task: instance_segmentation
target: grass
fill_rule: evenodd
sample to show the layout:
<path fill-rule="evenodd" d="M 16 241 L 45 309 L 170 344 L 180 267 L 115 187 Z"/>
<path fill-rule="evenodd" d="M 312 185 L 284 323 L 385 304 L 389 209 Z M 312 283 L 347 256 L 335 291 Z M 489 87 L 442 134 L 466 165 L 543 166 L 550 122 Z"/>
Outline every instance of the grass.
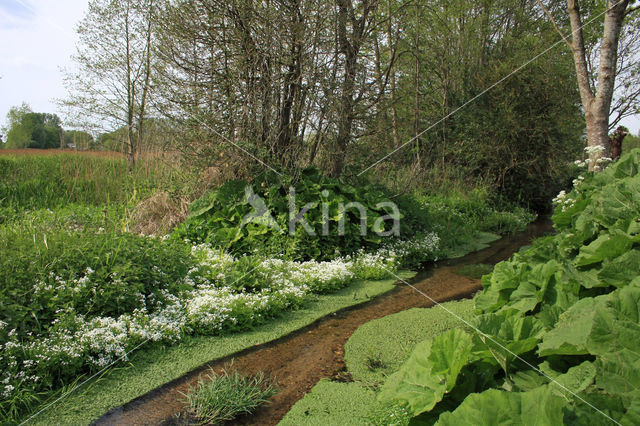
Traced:
<path fill-rule="evenodd" d="M 277 388 L 270 380 L 265 379 L 263 372 L 253 377 L 244 376 L 236 371 L 230 373 L 225 370 L 221 374 L 217 374 L 211 369 L 209 374 L 199 380 L 195 388 L 190 388 L 186 397 L 191 415 L 196 417 L 201 424 L 220 424 L 225 421 L 230 421 L 241 415 L 250 414 L 257 408 L 268 403 L 268 399 L 277 393 Z"/>
<path fill-rule="evenodd" d="M 224 357 L 250 347 L 274 340 L 306 326 L 320 318 L 344 308 L 366 302 L 365 293 L 371 298 L 394 289 L 395 280 L 359 281 L 333 294 L 319 296 L 316 300 L 298 310 L 287 312 L 279 318 L 269 322 L 250 331 L 218 337 L 196 337 L 172 347 L 156 346 L 132 354 L 130 361 L 124 366 L 114 369 L 100 379 L 89 383 L 79 390 L 72 393 L 28 423 L 46 425 L 52 424 L 67 425 L 88 424 L 109 410 L 125 403 L 197 368 L 210 361 Z M 401 276 L 408 278 L 414 274 L 405 271 Z"/>
<path fill-rule="evenodd" d="M 54 208 L 74 203 L 96 206 L 115 206 L 134 203 L 153 194 L 159 189 L 166 189 L 174 192 L 183 191 L 185 187 L 192 187 L 197 181 L 187 170 L 156 156 L 143 157 L 131 171 L 126 159 L 116 156 L 101 156 L 59 152 L 52 155 L 5 155 L 0 155 L 0 209 L 27 210 Z"/>
<path fill-rule="evenodd" d="M 431 308 L 415 308 L 368 322 L 357 329 L 345 345 L 345 359 L 347 368 L 355 382 L 346 384 L 327 380 L 322 380 L 302 399 L 296 403 L 283 419 L 280 425 L 340 425 L 391 424 L 402 423 L 402 407 L 381 407 L 376 400 L 376 387 L 389 375 L 398 370 L 409 357 L 416 344 L 430 337 L 434 337 L 448 330 L 463 325 L 459 320 L 441 308 L 436 306 Z M 445 302 L 444 307 L 466 321 L 473 316 L 474 305 L 472 300 Z"/>

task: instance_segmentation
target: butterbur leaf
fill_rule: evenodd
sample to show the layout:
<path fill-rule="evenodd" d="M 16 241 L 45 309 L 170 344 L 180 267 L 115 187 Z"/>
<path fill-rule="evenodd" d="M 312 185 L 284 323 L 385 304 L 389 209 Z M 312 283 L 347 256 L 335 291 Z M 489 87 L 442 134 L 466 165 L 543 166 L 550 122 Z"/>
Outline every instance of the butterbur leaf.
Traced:
<path fill-rule="evenodd" d="M 478 394 L 470 394 L 454 411 L 442 414 L 436 424 L 440 426 L 479 425 L 532 425 L 541 426 L 546 425 L 555 426 L 563 423 L 563 400 L 551 392 L 549 388 L 545 386 L 526 392 L 508 392 L 491 389 Z"/>
<path fill-rule="evenodd" d="M 632 239 L 627 235 L 620 232 L 615 234 L 603 234 L 590 244 L 581 248 L 580 252 L 575 261 L 576 266 L 585 266 L 600 262 L 606 259 L 612 259 L 621 255 L 628 251 L 631 247 L 633 243 Z"/>
<path fill-rule="evenodd" d="M 588 388 L 594 381 L 597 369 L 594 363 L 589 361 L 586 361 L 578 365 L 570 368 L 566 373 L 557 375 L 554 377 L 550 384 L 553 389 L 560 395 L 566 395 L 568 392 L 577 393 L 581 392 Z M 550 379 L 544 379 L 548 381 Z"/>
<path fill-rule="evenodd" d="M 543 323 L 531 316 L 522 316 L 514 311 L 504 311 L 497 314 L 486 314 L 477 318 L 475 324 L 481 333 L 474 336 L 474 358 L 481 358 L 493 357 L 504 370 L 508 371 L 509 364 L 518 356 L 536 348 L 545 330 Z"/>
<path fill-rule="evenodd" d="M 473 346 L 472 341 L 472 337 L 467 333 L 459 329 L 455 329 L 449 331 L 434 339 L 429 357 L 432 367 L 432 373 L 445 376 L 447 392 L 452 389 L 461 370 L 466 365 Z"/>
<path fill-rule="evenodd" d="M 561 315 L 554 329 L 550 330 L 544 337 L 538 347 L 540 356 L 557 355 L 579 355 L 587 353 L 587 341 L 591 332 L 596 311 L 596 300 L 592 298 L 580 300 L 566 312 Z"/>
<path fill-rule="evenodd" d="M 623 349 L 620 351 L 607 353 L 598 358 L 597 362 L 598 370 L 596 381 L 597 386 L 609 393 L 624 396 L 629 396 L 640 391 L 640 355 L 627 349 Z"/>
<path fill-rule="evenodd" d="M 607 263 L 598 274 L 598 278 L 605 284 L 617 287 L 622 287 L 626 285 L 640 274 L 640 250 L 635 249 L 628 252 Z"/>
<path fill-rule="evenodd" d="M 446 389 L 443 378 L 432 375 L 431 366 L 428 360 L 431 350 L 432 341 L 428 340 L 417 345 L 408 361 L 404 364 L 400 370 L 389 377 L 386 381 L 379 395 L 379 400 L 383 402 L 401 402 L 407 406 L 412 416 L 431 410 L 444 396 Z"/>
<path fill-rule="evenodd" d="M 415 416 L 431 410 L 455 385 L 462 368 L 469 362 L 472 346 L 472 337 L 467 333 L 458 329 L 453 329 L 433 339 L 418 344 L 409 359 L 398 372 L 388 378 L 378 398 L 382 401 L 392 401 L 401 402 L 407 405 L 411 415 Z"/>

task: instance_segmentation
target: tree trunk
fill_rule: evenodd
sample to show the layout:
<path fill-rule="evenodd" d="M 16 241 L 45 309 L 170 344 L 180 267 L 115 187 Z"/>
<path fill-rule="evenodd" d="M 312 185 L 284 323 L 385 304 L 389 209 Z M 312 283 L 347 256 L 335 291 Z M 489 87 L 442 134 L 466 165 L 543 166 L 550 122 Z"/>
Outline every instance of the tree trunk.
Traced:
<path fill-rule="evenodd" d="M 589 170 L 599 170 L 599 162 L 602 157 L 610 154 L 610 141 L 608 135 L 609 117 L 615 82 L 615 75 L 619 37 L 629 0 L 616 1 L 608 0 L 607 5 L 608 9 L 605 14 L 603 39 L 601 46 L 597 88 L 596 92 L 593 91 L 588 70 L 586 53 L 582 28 L 583 23 L 578 0 L 567 0 L 568 9 L 572 31 L 572 40 L 571 45 L 582 103 L 584 109 L 587 129 L 587 144 L 589 148 Z"/>
<path fill-rule="evenodd" d="M 354 118 L 354 96 L 357 60 L 368 16 L 374 5 L 367 0 L 362 2 L 363 13 L 359 19 L 355 17 L 354 7 L 350 0 L 337 0 L 338 11 L 337 22 L 337 33 L 338 49 L 344 57 L 344 72 L 341 95 L 338 110 L 338 121 L 337 125 L 338 131 L 336 142 L 336 149 L 331 171 L 331 175 L 335 177 L 340 176 L 343 170 L 347 146 L 350 140 Z M 346 33 L 348 25 L 351 30 L 350 34 Z"/>

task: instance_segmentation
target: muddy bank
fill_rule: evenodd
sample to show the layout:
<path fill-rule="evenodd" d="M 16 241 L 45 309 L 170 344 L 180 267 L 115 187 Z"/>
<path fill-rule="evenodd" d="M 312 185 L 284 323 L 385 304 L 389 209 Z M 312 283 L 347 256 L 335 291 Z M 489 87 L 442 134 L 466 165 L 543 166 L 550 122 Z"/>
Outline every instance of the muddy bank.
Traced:
<path fill-rule="evenodd" d="M 97 421 L 97 425 L 152 424 L 178 424 L 183 422 L 177 417 L 184 408 L 183 394 L 196 383 L 201 373 L 211 367 L 219 371 L 233 360 L 233 368 L 250 375 L 263 371 L 266 375 L 276 377 L 281 391 L 272 398 L 272 404 L 257 411 L 254 415 L 238 420 L 236 424 L 274 425 L 282 418 L 295 402 L 301 398 L 322 378 L 339 376 L 344 367 L 344 344 L 357 328 L 368 321 L 415 307 L 429 307 L 433 305 L 432 301 L 400 282 L 396 289 L 367 303 L 343 310 L 322 319 L 292 334 L 277 340 L 210 363 L 131 402 L 106 414 Z M 462 266 L 477 263 L 493 264 L 505 259 L 532 239 L 552 230 L 549 223 L 541 221 L 529 226 L 526 231 L 499 240 L 486 249 L 455 260 L 439 262 L 421 273 L 409 282 L 438 303 L 471 296 L 481 288 L 480 281 L 458 275 L 456 271 Z"/>

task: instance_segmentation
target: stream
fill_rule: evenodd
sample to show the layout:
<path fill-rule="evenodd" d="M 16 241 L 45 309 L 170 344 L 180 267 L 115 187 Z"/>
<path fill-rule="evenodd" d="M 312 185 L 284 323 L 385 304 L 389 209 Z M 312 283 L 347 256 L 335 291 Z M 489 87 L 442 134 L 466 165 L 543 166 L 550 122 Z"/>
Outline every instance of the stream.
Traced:
<path fill-rule="evenodd" d="M 110 411 L 96 421 L 97 425 L 163 424 L 184 424 L 186 420 L 184 414 L 185 405 L 183 393 L 196 384 L 201 374 L 211 368 L 218 372 L 233 363 L 233 369 L 248 375 L 254 375 L 261 371 L 268 377 L 276 377 L 280 392 L 271 398 L 271 404 L 258 410 L 254 414 L 237 419 L 233 424 L 250 425 L 274 425 L 322 378 L 345 379 L 344 345 L 355 330 L 366 322 L 412 308 L 424 308 L 434 306 L 433 302 L 410 287 L 399 282 L 394 290 L 362 304 L 341 310 L 293 333 L 271 342 L 250 348 L 230 356 L 213 361 L 126 404 Z M 442 302 L 470 297 L 481 288 L 480 280 L 457 275 L 456 271 L 463 266 L 477 263 L 494 264 L 506 259 L 533 239 L 552 231 L 551 222 L 547 219 L 530 224 L 526 230 L 503 238 L 491 244 L 489 248 L 470 254 L 458 259 L 441 261 L 430 265 L 409 281 L 412 285 L 435 301 Z"/>

